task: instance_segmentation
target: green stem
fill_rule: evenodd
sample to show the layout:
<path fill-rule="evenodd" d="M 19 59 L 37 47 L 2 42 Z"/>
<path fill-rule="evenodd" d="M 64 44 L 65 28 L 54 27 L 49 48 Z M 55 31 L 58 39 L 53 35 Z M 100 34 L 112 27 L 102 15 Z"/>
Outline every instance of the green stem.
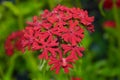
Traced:
<path fill-rule="evenodd" d="M 18 0 L 16 0 L 16 4 L 19 4 L 20 1 Z"/>
<path fill-rule="evenodd" d="M 3 77 L 4 73 L 3 75 L 3 70 L 1 66 L 0 67 L 0 75 L 2 79 Z"/>
<path fill-rule="evenodd" d="M 38 0 L 33 0 L 33 2 L 38 2 Z"/>
<path fill-rule="evenodd" d="M 71 74 L 69 73 L 67 74 L 68 80 L 71 80 Z"/>
<path fill-rule="evenodd" d="M 120 30 L 120 26 L 119 19 L 119 15 L 117 7 L 115 3 L 113 5 L 113 11 L 114 17 L 116 24 L 117 29 Z"/>
<path fill-rule="evenodd" d="M 104 0 L 101 0 L 99 4 L 99 8 L 100 12 L 102 15 L 103 16 L 105 16 L 105 13 L 103 9 Z"/>
<path fill-rule="evenodd" d="M 120 38 L 119 36 L 120 32 L 119 34 L 120 30 L 119 32 L 120 28 L 120 25 L 119 20 L 120 22 L 119 17 L 119 15 L 117 7 L 115 2 L 117 2 L 113 0 L 114 4 L 113 5 L 113 13 L 116 24 L 116 31 L 119 33 L 117 35 L 119 48 L 120 50 Z"/>
<path fill-rule="evenodd" d="M 18 26 L 20 30 L 23 29 L 23 17 L 21 13 L 20 14 L 20 10 L 21 9 L 17 8 L 19 12 L 18 16 L 17 14 L 18 22 Z M 16 4 L 17 6 L 20 2 L 20 0 L 16 0 Z"/>
<path fill-rule="evenodd" d="M 52 10 L 55 4 L 53 4 L 54 2 L 54 0 L 53 1 L 49 0 L 48 1 L 48 5 L 49 3 L 50 10 Z"/>
<path fill-rule="evenodd" d="M 18 25 L 20 30 L 22 30 L 24 28 L 23 25 L 24 27 L 23 22 L 23 18 L 21 14 L 18 16 Z"/>
<path fill-rule="evenodd" d="M 14 69 L 15 63 L 15 59 L 20 55 L 18 54 L 14 54 L 12 57 L 11 55 L 10 62 L 7 72 L 4 77 L 3 80 L 11 80 L 11 77 Z"/>
<path fill-rule="evenodd" d="M 118 44 L 118 50 L 117 48 L 118 52 L 116 53 L 117 59 L 119 61 L 120 61 L 120 53 L 119 55 L 120 47 L 120 36 L 119 38 L 120 30 L 120 25 L 119 20 L 120 22 L 119 17 L 119 15 L 118 10 L 116 4 L 116 0 L 113 0 L 114 4 L 113 5 L 113 11 L 114 17 L 116 24 L 116 31 L 118 32 L 116 36 L 117 36 Z M 119 62 L 118 62 L 118 66 L 120 66 Z M 120 77 L 118 77 L 119 79 L 120 80 Z"/>
<path fill-rule="evenodd" d="M 24 58 L 26 61 L 28 69 L 31 71 L 35 80 L 41 80 L 41 74 L 38 68 L 38 66 L 37 62 L 30 51 L 26 51 L 25 56 L 24 54 Z"/>

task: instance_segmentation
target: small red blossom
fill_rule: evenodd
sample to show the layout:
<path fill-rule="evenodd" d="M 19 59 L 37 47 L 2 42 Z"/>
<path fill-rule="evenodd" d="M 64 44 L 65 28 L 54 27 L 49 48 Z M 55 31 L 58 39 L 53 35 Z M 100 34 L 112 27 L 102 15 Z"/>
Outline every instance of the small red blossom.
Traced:
<path fill-rule="evenodd" d="M 45 9 L 47 10 L 44 10 L 44 13 L 40 15 L 41 17 L 41 19 L 46 19 L 49 15 L 50 14 L 49 10 Z"/>
<path fill-rule="evenodd" d="M 57 16 L 55 15 L 51 15 L 53 16 L 47 17 L 47 19 L 48 21 L 53 24 L 54 23 L 58 20 Z M 54 17 L 54 18 L 53 19 L 53 17 Z"/>
<path fill-rule="evenodd" d="M 106 9 L 112 9 L 113 5 L 113 0 L 105 0 L 103 4 L 103 7 Z M 116 4 L 117 8 L 120 8 L 120 0 L 116 0 Z"/>
<path fill-rule="evenodd" d="M 84 51 L 84 48 L 82 47 L 75 46 L 62 44 L 62 48 L 64 49 L 64 54 L 65 54 L 70 51 L 71 54 L 69 55 L 73 56 L 73 58 L 77 60 L 78 59 L 77 55 L 77 53 L 79 57 L 82 57 L 83 56 L 82 52 Z"/>
<path fill-rule="evenodd" d="M 60 68 L 63 68 L 65 73 L 68 73 L 69 72 L 69 68 L 73 68 L 72 62 L 73 64 L 74 62 L 74 60 L 72 56 L 69 56 L 65 58 L 61 57 L 58 58 L 60 59 L 58 59 L 54 57 L 51 57 L 50 60 L 51 61 L 47 64 L 52 65 L 53 65 L 50 70 L 54 70 L 55 69 L 56 70 L 56 74 L 58 74 L 60 70 Z"/>
<path fill-rule="evenodd" d="M 94 17 L 88 17 L 88 12 L 86 11 L 80 10 L 79 17 L 81 21 L 81 23 L 82 23 L 87 26 L 88 25 L 89 25 L 94 21 Z"/>
<path fill-rule="evenodd" d="M 34 44 L 32 43 L 36 43 L 38 41 L 39 31 L 39 27 L 34 27 L 36 28 L 32 27 L 26 27 L 26 29 L 22 32 L 24 32 L 24 36 L 22 42 L 23 47 L 26 47 L 27 45 L 28 49 L 31 49 L 32 46 L 30 46 Z"/>
<path fill-rule="evenodd" d="M 27 24 L 31 27 L 36 27 L 40 26 L 40 23 L 42 23 L 37 21 L 39 21 L 39 17 L 35 16 L 34 16 L 32 20 L 34 21 L 32 22 L 27 22 Z"/>
<path fill-rule="evenodd" d="M 120 7 L 120 0 L 117 0 L 116 4 L 119 9 Z"/>
<path fill-rule="evenodd" d="M 55 56 L 56 58 L 56 54 L 58 50 L 57 46 L 58 48 L 58 42 L 57 44 L 56 40 L 54 40 L 50 38 L 46 41 L 44 40 L 43 39 L 40 43 L 41 45 L 37 46 L 41 48 L 39 49 L 42 49 L 42 52 L 39 56 L 40 59 L 45 58 L 47 61 L 48 57 L 48 53 L 50 52 L 54 58 Z"/>
<path fill-rule="evenodd" d="M 83 80 L 81 78 L 77 77 L 72 77 L 71 80 Z"/>
<path fill-rule="evenodd" d="M 23 32 L 21 31 L 15 31 L 17 32 L 12 32 L 14 33 L 10 34 L 6 40 L 5 45 L 5 49 L 6 53 L 8 56 L 12 56 L 15 50 L 15 49 L 23 52 L 24 50 L 21 43 L 22 41 L 23 36 Z"/>
<path fill-rule="evenodd" d="M 103 24 L 103 27 L 108 27 L 115 28 L 116 27 L 116 23 L 114 21 L 110 20 L 109 21 L 105 21 Z"/>
<path fill-rule="evenodd" d="M 112 0 L 105 0 L 103 6 L 105 9 L 111 9 L 113 7 L 113 3 Z"/>
<path fill-rule="evenodd" d="M 94 32 L 95 30 L 94 29 L 94 25 L 88 25 L 87 28 L 87 30 L 91 31 L 89 32 Z"/>
<path fill-rule="evenodd" d="M 73 45 L 75 45 L 81 41 L 84 37 L 84 31 L 82 28 L 81 29 L 79 25 L 78 27 L 78 21 L 73 22 L 72 20 L 70 21 L 69 22 L 69 28 L 63 31 L 62 38 L 67 42 L 69 42 Z"/>

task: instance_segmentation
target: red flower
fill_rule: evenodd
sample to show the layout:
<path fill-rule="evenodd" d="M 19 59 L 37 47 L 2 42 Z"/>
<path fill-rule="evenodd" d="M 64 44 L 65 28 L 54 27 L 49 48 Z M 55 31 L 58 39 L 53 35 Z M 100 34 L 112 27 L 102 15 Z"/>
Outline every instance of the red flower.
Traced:
<path fill-rule="evenodd" d="M 42 52 L 39 56 L 40 59 L 45 58 L 47 61 L 48 57 L 48 53 L 50 52 L 53 57 L 56 57 L 56 54 L 58 50 L 57 46 L 58 48 L 58 43 L 56 42 L 57 41 L 50 38 L 49 37 L 47 41 L 43 40 L 40 41 L 40 45 L 37 46 L 41 48 L 39 49 L 42 49 Z"/>
<path fill-rule="evenodd" d="M 23 36 L 23 32 L 22 31 L 18 31 L 16 32 L 12 32 L 14 33 L 10 34 L 6 40 L 5 45 L 5 50 L 8 56 L 9 54 L 9 56 L 13 55 L 15 49 L 20 50 L 18 51 L 23 51 L 24 50 L 21 43 L 22 41 Z"/>
<path fill-rule="evenodd" d="M 84 32 L 82 28 L 81 29 L 79 25 L 78 27 L 78 21 L 73 22 L 72 20 L 70 21 L 69 22 L 69 28 L 66 28 L 66 30 L 64 30 L 62 35 L 61 35 L 63 39 L 67 42 L 69 42 L 73 45 L 77 45 L 77 43 L 78 43 L 82 40 L 84 36 L 83 32 Z"/>
<path fill-rule="evenodd" d="M 113 0 L 105 0 L 103 6 L 105 9 L 111 9 L 113 6 Z M 116 5 L 119 9 L 120 7 L 120 0 L 116 0 Z"/>
<path fill-rule="evenodd" d="M 71 80 L 83 80 L 80 78 L 76 77 L 72 77 Z"/>
<path fill-rule="evenodd" d="M 54 23 L 57 21 L 58 21 L 58 19 L 56 15 L 51 15 L 53 16 L 47 17 L 47 19 L 48 21 L 53 24 Z"/>
<path fill-rule="evenodd" d="M 39 21 L 38 18 L 40 17 L 34 16 L 33 18 L 33 22 L 28 22 L 26 23 L 30 26 L 28 27 L 36 27 L 40 26 L 41 23 L 37 21 Z"/>
<path fill-rule="evenodd" d="M 51 11 L 45 10 L 44 13 L 37 17 L 38 16 L 34 16 L 33 18 L 33 22 L 28 22 L 28 26 L 26 27 L 24 31 L 23 46 L 25 47 L 32 48 L 32 50 L 40 50 L 40 52 L 39 59 L 43 59 L 50 60 L 49 64 L 52 65 L 51 71 L 52 70 L 56 69 L 56 72 L 57 74 L 62 67 L 67 74 L 69 72 L 68 68 L 73 68 L 72 63 L 76 60 L 79 58 L 76 56 L 82 57 L 82 51 L 84 51 L 84 49 L 81 45 L 81 47 L 77 44 L 79 43 L 83 40 L 84 36 L 84 29 L 86 29 L 92 32 L 94 31 L 94 27 L 92 23 L 94 21 L 94 17 L 90 17 L 88 16 L 88 12 L 85 10 L 84 10 L 77 8 L 68 8 L 64 6 L 59 5 Z M 83 28 L 84 26 L 86 28 Z M 69 51 L 70 53 L 70 54 L 68 53 Z M 83 24 L 83 27 L 82 26 Z"/>
<path fill-rule="evenodd" d="M 52 26 L 52 24 L 46 21 L 45 21 L 41 23 L 41 27 L 45 29 L 50 29 Z"/>
<path fill-rule="evenodd" d="M 117 0 L 116 4 L 119 9 L 120 7 L 120 0 Z"/>
<path fill-rule="evenodd" d="M 105 9 L 111 9 L 113 7 L 113 3 L 112 0 L 105 0 L 103 6 Z"/>
<path fill-rule="evenodd" d="M 81 21 L 81 23 L 82 23 L 87 26 L 88 25 L 92 25 L 90 24 L 94 21 L 94 17 L 88 17 L 88 12 L 86 11 L 80 10 L 79 17 Z"/>
<path fill-rule="evenodd" d="M 71 11 L 73 14 L 73 18 L 76 18 L 80 20 L 80 23 L 84 24 L 85 26 L 90 25 L 91 25 L 94 20 L 94 17 L 90 17 L 89 18 L 88 13 L 85 9 L 85 11 L 81 9 L 77 8 L 72 8 Z"/>
<path fill-rule="evenodd" d="M 94 25 L 88 25 L 87 28 L 87 30 L 91 31 L 89 32 L 94 32 L 95 30 L 94 29 Z"/>
<path fill-rule="evenodd" d="M 54 70 L 55 69 L 56 70 L 56 74 L 58 74 L 60 70 L 61 66 L 63 68 L 65 73 L 68 73 L 69 72 L 69 68 L 73 68 L 72 63 L 74 63 L 74 60 L 72 56 L 69 56 L 65 58 L 61 57 L 58 59 L 54 57 L 51 57 L 50 60 L 49 65 L 53 65 L 50 70 Z"/>
<path fill-rule="evenodd" d="M 42 19 L 46 19 L 49 15 L 50 14 L 49 10 L 44 10 L 44 13 L 40 15 Z"/>
<path fill-rule="evenodd" d="M 63 44 L 62 43 L 62 47 L 64 50 L 64 54 L 65 54 L 70 51 L 71 54 L 69 55 L 73 56 L 73 57 L 76 61 L 78 59 L 77 55 L 77 53 L 79 57 L 82 57 L 83 56 L 82 51 L 83 53 L 84 49 L 83 47 L 74 46 Z"/>
<path fill-rule="evenodd" d="M 106 21 L 103 23 L 103 27 L 108 27 L 115 28 L 116 27 L 116 23 L 113 21 Z"/>
<path fill-rule="evenodd" d="M 34 43 L 38 42 L 39 38 L 38 39 L 40 32 L 39 28 L 40 29 L 39 27 L 26 27 L 26 29 L 24 31 L 24 36 L 22 42 L 23 47 L 28 47 L 28 49 L 32 49 L 31 48 L 33 44 Z"/>
<path fill-rule="evenodd" d="M 11 40 L 7 39 L 5 43 L 5 50 L 7 55 L 9 56 L 13 55 L 14 51 L 14 46 L 12 45 Z"/>

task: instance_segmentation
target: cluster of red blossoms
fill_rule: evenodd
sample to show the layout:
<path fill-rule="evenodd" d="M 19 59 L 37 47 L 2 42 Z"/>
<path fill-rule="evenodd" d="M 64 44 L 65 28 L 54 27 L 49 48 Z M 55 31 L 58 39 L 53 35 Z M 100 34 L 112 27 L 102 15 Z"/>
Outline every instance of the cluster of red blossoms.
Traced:
<path fill-rule="evenodd" d="M 39 16 L 34 16 L 33 18 L 33 22 L 27 22 L 28 26 L 23 30 L 24 35 L 22 38 L 22 48 L 28 48 L 28 50 L 40 50 L 39 59 L 44 59 L 49 60 L 49 63 L 47 64 L 51 65 L 51 70 L 56 70 L 56 73 L 59 73 L 61 67 L 62 68 L 63 68 L 66 74 L 67 73 L 69 72 L 69 68 L 73 68 L 73 65 L 72 65 L 78 58 L 83 56 L 82 52 L 85 50 L 83 46 L 81 45 L 79 45 L 84 37 L 84 30 L 85 28 L 91 32 L 94 32 L 94 27 L 92 23 L 94 21 L 94 17 L 90 17 L 88 16 L 88 12 L 79 8 L 68 8 L 64 6 L 58 5 L 57 7 L 53 9 L 53 11 L 49 12 L 51 11 L 46 10 Z M 83 26 L 85 27 L 82 27 Z"/>
<path fill-rule="evenodd" d="M 16 31 L 18 32 L 14 32 L 9 36 L 8 37 L 6 40 L 5 45 L 5 50 L 8 56 L 12 56 L 15 50 L 22 51 L 23 52 L 22 42 L 21 44 L 22 40 L 22 38 L 24 34 L 22 31 Z"/>

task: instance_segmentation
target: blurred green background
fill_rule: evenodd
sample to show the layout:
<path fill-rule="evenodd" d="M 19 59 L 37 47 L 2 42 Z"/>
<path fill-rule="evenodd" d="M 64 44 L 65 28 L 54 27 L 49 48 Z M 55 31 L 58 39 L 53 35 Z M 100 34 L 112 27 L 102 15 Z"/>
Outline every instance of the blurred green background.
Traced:
<path fill-rule="evenodd" d="M 120 8 L 116 7 L 115 3 L 114 2 L 116 0 L 113 0 L 113 6 L 111 9 L 104 9 L 103 4 L 104 0 L 0 0 L 0 80 L 71 80 L 72 77 L 78 77 L 82 79 L 83 80 L 120 80 L 120 36 L 119 38 L 120 30 Z M 5 52 L 4 46 L 6 38 L 13 32 L 16 31 L 24 29 L 26 25 L 26 21 L 32 21 L 32 17 L 35 15 L 39 16 L 45 9 L 51 10 L 56 6 L 59 4 L 64 5 L 68 7 L 77 7 L 88 10 L 89 14 L 89 16 L 95 16 L 95 19 L 94 23 L 95 27 L 95 32 L 91 34 L 92 33 L 85 32 L 87 33 L 85 38 L 83 44 L 86 49 L 85 53 L 84 51 L 84 56 L 74 64 L 74 68 L 70 69 L 70 73 L 66 74 L 62 71 L 58 74 L 56 74 L 52 71 L 50 71 L 46 61 L 42 60 L 39 60 L 36 54 L 38 53 L 39 55 L 39 52 L 32 52 L 28 51 L 23 54 L 21 52 L 15 51 L 14 55 L 12 56 L 7 56 Z M 112 20 L 116 23 L 116 27 L 106 27 L 106 26 L 102 24 L 107 21 Z"/>

